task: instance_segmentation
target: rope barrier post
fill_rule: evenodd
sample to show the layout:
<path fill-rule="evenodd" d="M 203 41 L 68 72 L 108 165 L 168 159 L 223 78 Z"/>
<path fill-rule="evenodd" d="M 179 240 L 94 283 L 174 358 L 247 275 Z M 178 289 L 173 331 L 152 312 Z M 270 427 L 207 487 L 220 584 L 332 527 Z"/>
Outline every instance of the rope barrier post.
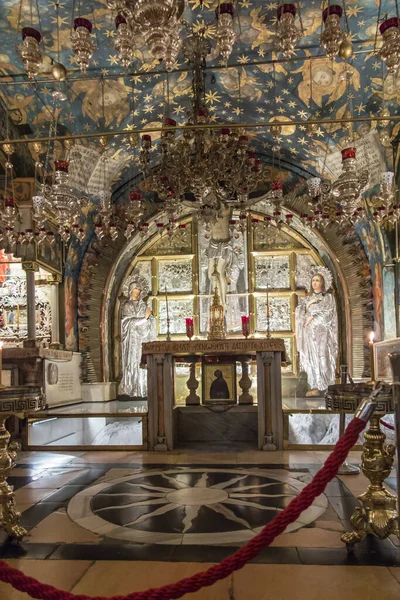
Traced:
<path fill-rule="evenodd" d="M 363 399 L 355 416 L 362 419 L 364 414 L 370 421 L 368 430 L 364 435 L 363 452 L 361 462 L 361 470 L 371 483 L 366 491 L 357 498 L 360 503 L 350 518 L 350 522 L 354 530 L 343 534 L 340 539 L 346 544 L 348 549 L 352 550 L 355 544 L 365 539 L 370 534 L 382 540 L 393 534 L 398 536 L 399 530 L 399 520 L 396 508 L 397 498 L 384 487 L 383 482 L 390 474 L 394 460 L 395 447 L 391 444 L 385 444 L 386 436 L 380 429 L 380 417 L 384 414 L 391 411 L 393 400 L 390 386 L 377 383 L 369 396 Z M 358 390 L 359 396 L 365 393 L 364 384 L 356 384 L 352 393 L 357 396 L 357 385 L 362 385 Z M 376 397 L 382 392 L 380 399 Z"/>
<path fill-rule="evenodd" d="M 338 474 L 341 475 L 356 475 L 360 473 L 360 469 L 358 466 L 350 464 L 346 459 L 339 469 Z M 346 411 L 341 411 L 339 415 L 339 439 L 343 436 L 346 426 Z M 346 384 L 349 374 L 347 365 L 340 365 L 340 376 L 341 384 Z"/>
<path fill-rule="evenodd" d="M 389 357 L 391 365 L 393 378 L 393 391 L 395 422 L 395 439 L 397 452 L 396 453 L 396 467 L 397 489 L 397 494 L 398 498 L 397 505 L 398 512 L 400 513 L 400 353 L 390 353 Z M 399 528 L 398 536 L 400 539 L 400 523 Z"/>
<path fill-rule="evenodd" d="M 298 496 L 292 499 L 288 506 L 280 512 L 254 537 L 250 541 L 220 563 L 177 582 L 166 585 L 160 588 L 154 588 L 143 591 L 133 592 L 125 596 L 116 596 L 107 599 L 101 596 L 95 598 L 84 595 L 77 595 L 61 590 L 30 577 L 0 559 L 0 581 L 11 584 L 15 589 L 26 593 L 32 598 L 39 600 L 177 600 L 186 594 L 191 593 L 212 585 L 218 581 L 227 577 L 255 558 L 260 551 L 271 544 L 273 540 L 301 515 L 324 490 L 328 482 L 336 476 L 339 468 L 358 439 L 370 414 L 371 406 L 368 405 L 359 412 L 359 417 L 353 419 L 321 469 L 317 472 L 312 481 L 303 488 Z"/>

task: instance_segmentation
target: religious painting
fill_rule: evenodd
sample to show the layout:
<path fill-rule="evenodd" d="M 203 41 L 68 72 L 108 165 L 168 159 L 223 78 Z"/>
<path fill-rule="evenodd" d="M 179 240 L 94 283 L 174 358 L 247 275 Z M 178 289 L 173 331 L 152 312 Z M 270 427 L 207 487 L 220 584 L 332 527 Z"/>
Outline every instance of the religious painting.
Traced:
<path fill-rule="evenodd" d="M 375 376 L 376 380 L 392 381 L 393 377 L 389 358 L 389 354 L 395 352 L 400 352 L 400 338 L 374 343 L 374 350 Z"/>
<path fill-rule="evenodd" d="M 218 362 L 207 362 L 203 361 L 202 371 L 203 391 L 203 403 L 210 403 L 223 402 L 232 403 L 236 403 L 236 366 L 235 362 L 224 363 Z"/>

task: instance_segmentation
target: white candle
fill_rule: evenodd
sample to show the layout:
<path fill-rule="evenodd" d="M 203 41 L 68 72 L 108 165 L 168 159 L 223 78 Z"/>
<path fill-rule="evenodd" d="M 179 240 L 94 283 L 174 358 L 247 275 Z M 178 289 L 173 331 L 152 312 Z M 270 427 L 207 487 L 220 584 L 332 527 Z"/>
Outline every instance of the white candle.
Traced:
<path fill-rule="evenodd" d="M 371 378 L 371 382 L 375 383 L 375 375 L 374 354 L 374 337 L 375 335 L 373 331 L 372 331 L 369 336 L 370 357 L 370 364 Z"/>

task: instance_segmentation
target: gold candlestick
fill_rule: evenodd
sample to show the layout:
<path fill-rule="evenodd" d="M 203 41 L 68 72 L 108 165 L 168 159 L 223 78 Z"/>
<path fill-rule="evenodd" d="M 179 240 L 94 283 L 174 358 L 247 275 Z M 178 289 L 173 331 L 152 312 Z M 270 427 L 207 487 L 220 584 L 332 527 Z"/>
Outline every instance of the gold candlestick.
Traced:
<path fill-rule="evenodd" d="M 371 383 L 375 383 L 375 374 L 374 353 L 374 332 L 371 332 L 369 336 L 370 359 L 370 361 Z"/>

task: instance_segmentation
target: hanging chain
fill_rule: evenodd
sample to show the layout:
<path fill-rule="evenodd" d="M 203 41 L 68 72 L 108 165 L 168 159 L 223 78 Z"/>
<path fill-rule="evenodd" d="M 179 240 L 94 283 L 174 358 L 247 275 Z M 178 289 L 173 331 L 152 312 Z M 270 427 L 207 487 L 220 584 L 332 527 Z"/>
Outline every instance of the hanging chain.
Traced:
<path fill-rule="evenodd" d="M 350 30 L 348 20 L 346 6 L 345 0 L 342 0 L 343 10 L 345 19 L 345 23 L 347 32 L 347 34 L 350 34 Z"/>
<path fill-rule="evenodd" d="M 39 5 L 38 0 L 35 0 L 36 5 L 36 9 L 38 18 L 39 30 L 41 34 L 43 30 L 42 29 L 41 18 L 39 9 Z M 44 50 L 44 41 L 43 36 L 42 34 L 40 45 L 41 45 L 43 50 Z"/>
<path fill-rule="evenodd" d="M 380 21 L 381 10 L 382 0 L 379 0 L 378 11 L 377 22 L 375 34 L 374 45 L 374 53 L 376 53 L 377 49 L 377 43 L 378 33 Z M 397 7 L 397 0 L 396 1 L 396 9 Z"/>
<path fill-rule="evenodd" d="M 70 31 L 70 35 L 72 35 L 72 33 L 74 30 L 74 20 L 76 9 L 76 0 L 73 0 L 72 5 L 72 15 Z"/>
<path fill-rule="evenodd" d="M 59 9 L 60 7 L 59 0 L 57 0 L 55 7 L 56 9 L 57 29 L 57 59 L 60 64 L 60 35 L 59 16 Z"/>
<path fill-rule="evenodd" d="M 14 44 L 18 54 L 19 54 L 18 43 L 18 34 L 20 33 L 20 29 L 22 13 L 23 0 L 20 0 L 20 3 L 18 13 L 17 25 Z"/>
<path fill-rule="evenodd" d="M 302 35 L 303 37 L 305 33 L 303 22 L 302 18 L 300 2 L 298 2 L 297 5 L 297 12 L 299 17 L 300 27 Z"/>

